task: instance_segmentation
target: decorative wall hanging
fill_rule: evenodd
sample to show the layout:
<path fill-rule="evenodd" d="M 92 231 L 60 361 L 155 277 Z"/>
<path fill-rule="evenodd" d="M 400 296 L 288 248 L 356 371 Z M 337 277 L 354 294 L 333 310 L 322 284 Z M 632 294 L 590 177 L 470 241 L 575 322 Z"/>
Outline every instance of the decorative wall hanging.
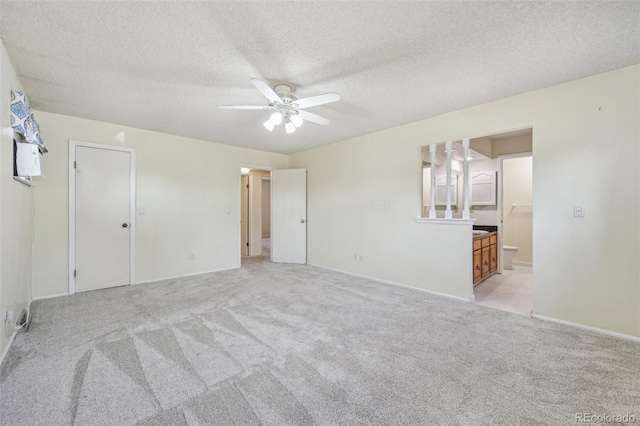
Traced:
<path fill-rule="evenodd" d="M 48 151 L 47 150 L 41 137 L 39 126 L 35 119 L 28 102 L 26 96 L 23 92 L 12 90 L 10 107 L 11 113 L 11 125 L 14 130 L 23 136 L 28 143 L 37 144 L 42 155 Z"/>

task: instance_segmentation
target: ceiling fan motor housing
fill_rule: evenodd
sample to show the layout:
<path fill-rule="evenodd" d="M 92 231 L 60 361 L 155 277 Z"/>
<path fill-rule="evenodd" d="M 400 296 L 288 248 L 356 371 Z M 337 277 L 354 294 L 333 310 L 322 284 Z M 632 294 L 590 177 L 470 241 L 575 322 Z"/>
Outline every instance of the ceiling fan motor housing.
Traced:
<path fill-rule="evenodd" d="M 293 96 L 292 89 L 289 85 L 283 84 L 277 84 L 279 85 L 275 85 L 274 90 L 277 95 L 285 101 L 288 100 L 291 102 L 297 100 L 297 99 L 294 95 Z"/>

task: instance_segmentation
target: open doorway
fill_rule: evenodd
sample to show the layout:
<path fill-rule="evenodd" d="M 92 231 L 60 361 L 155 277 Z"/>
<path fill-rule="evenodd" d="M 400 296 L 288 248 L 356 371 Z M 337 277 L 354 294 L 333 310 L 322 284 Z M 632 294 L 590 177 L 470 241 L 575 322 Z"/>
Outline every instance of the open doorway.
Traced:
<path fill-rule="evenodd" d="M 241 197 L 241 221 L 240 244 L 241 264 L 252 263 L 260 261 L 266 261 L 270 260 L 271 246 L 271 189 L 270 170 L 254 167 L 244 167 L 240 167 Z"/>
<path fill-rule="evenodd" d="M 474 300 L 482 305 L 528 316 L 531 316 L 533 301 L 533 234 L 532 229 L 533 207 L 533 180 L 532 129 L 489 136 L 492 157 L 495 164 L 497 194 L 495 206 L 482 208 L 472 206 L 472 211 L 477 211 L 475 229 L 484 229 L 490 232 L 494 230 L 492 226 L 483 226 L 483 221 L 495 214 L 497 238 L 497 272 L 474 283 Z M 475 235 L 474 240 L 483 237 Z"/>

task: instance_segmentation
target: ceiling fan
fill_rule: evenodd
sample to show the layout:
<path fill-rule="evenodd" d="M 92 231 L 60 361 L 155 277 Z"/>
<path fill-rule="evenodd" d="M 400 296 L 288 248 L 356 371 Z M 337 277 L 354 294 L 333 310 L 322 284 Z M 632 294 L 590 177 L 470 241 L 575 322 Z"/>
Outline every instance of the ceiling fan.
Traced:
<path fill-rule="evenodd" d="M 302 125 L 303 121 L 307 121 L 324 125 L 328 124 L 329 120 L 323 117 L 304 110 L 304 109 L 337 101 L 341 98 L 337 93 L 330 93 L 318 95 L 301 99 L 297 99 L 292 92 L 291 87 L 285 84 L 278 84 L 272 89 L 267 83 L 255 78 L 250 80 L 254 85 L 268 100 L 268 106 L 245 106 L 223 105 L 217 107 L 223 109 L 256 110 L 268 110 L 273 112 L 269 120 L 264 123 L 265 128 L 271 131 L 278 125 L 284 122 L 286 132 L 290 134 Z"/>

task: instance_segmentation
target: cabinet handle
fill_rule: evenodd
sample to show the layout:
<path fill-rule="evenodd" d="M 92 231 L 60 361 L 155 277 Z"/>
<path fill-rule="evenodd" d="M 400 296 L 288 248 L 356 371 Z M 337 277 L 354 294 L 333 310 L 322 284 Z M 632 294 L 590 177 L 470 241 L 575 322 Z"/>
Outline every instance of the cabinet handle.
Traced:
<path fill-rule="evenodd" d="M 478 270 L 480 270 L 480 265 L 477 265 L 475 269 Z"/>
<path fill-rule="evenodd" d="M 494 261 L 495 263 L 496 259 L 495 257 L 491 259 L 493 260 L 491 261 Z"/>
<path fill-rule="evenodd" d="M 488 261 L 486 261 L 485 260 L 484 265 L 488 265 Z"/>

